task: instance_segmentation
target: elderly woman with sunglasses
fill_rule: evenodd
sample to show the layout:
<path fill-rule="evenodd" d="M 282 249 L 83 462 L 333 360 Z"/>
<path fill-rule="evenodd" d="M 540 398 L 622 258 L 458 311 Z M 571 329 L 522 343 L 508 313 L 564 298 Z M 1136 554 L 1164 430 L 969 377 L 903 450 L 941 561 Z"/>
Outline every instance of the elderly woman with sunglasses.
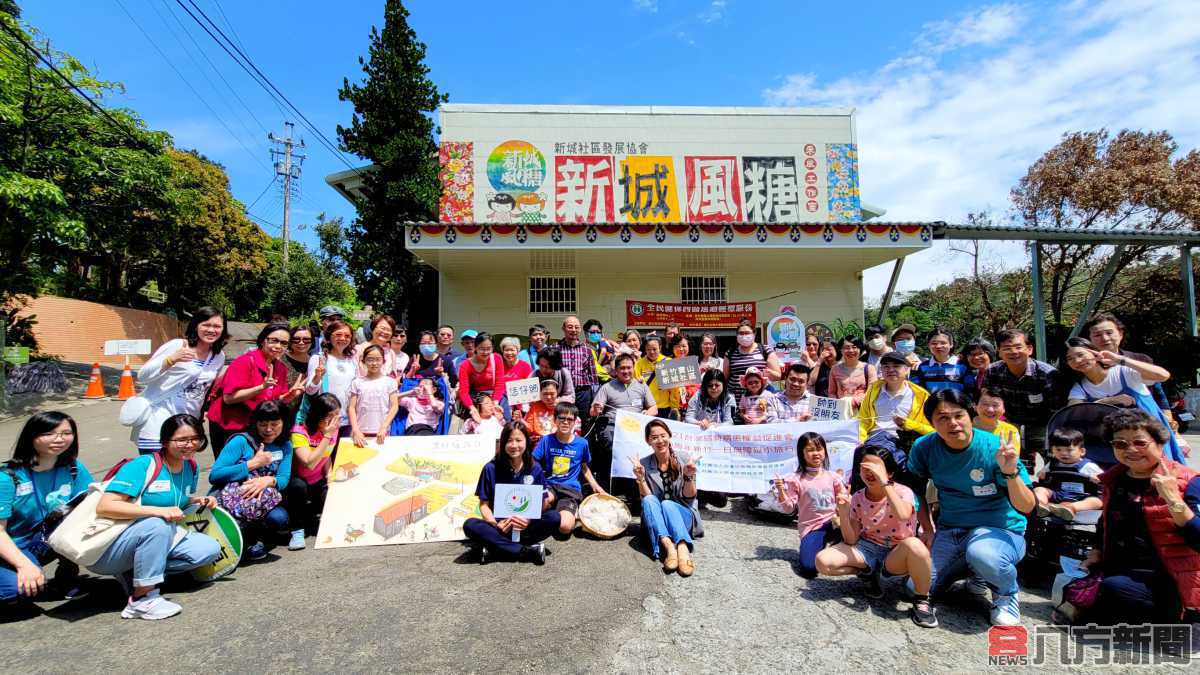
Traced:
<path fill-rule="evenodd" d="M 1170 437 L 1167 428 L 1140 408 L 1115 412 L 1104 419 L 1104 438 L 1109 442 L 1119 463 L 1100 476 L 1103 485 L 1102 546 L 1083 562 L 1090 571 L 1102 574 L 1097 599 L 1086 619 L 1101 622 L 1107 617 L 1131 624 L 1196 622 L 1200 620 L 1200 473 L 1163 456 Z"/>

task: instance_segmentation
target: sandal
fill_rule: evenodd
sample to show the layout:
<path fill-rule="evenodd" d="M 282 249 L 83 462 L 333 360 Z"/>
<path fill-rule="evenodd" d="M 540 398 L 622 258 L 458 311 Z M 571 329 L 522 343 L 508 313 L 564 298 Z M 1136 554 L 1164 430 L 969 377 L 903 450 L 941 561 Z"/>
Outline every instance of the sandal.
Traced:
<path fill-rule="evenodd" d="M 678 574 L 682 577 L 689 577 L 694 573 L 695 567 L 694 560 L 690 559 L 678 561 Z"/>
<path fill-rule="evenodd" d="M 676 571 L 679 566 L 679 561 L 676 552 L 672 549 L 663 560 L 662 565 L 665 572 L 670 573 Z"/>

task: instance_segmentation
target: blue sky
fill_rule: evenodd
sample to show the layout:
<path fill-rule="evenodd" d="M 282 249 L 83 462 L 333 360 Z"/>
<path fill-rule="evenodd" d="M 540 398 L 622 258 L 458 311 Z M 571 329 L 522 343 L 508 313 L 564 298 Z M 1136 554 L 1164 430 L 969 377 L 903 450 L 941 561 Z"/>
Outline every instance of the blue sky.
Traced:
<path fill-rule="evenodd" d="M 427 46 L 432 79 L 456 102 L 707 105 L 850 105 L 857 108 L 863 198 L 888 210 L 887 219 L 962 221 L 968 212 L 991 208 L 1000 220 L 1007 216 L 1008 191 L 1032 161 L 1068 131 L 1099 128 L 1167 129 L 1186 150 L 1200 145 L 1200 117 L 1193 112 L 1200 95 L 1200 3 L 1193 0 L 1133 0 L 1002 3 L 928 1 L 917 3 L 874 2 L 840 3 L 762 0 L 621 0 L 565 2 L 508 2 L 417 0 L 408 3 L 412 25 Z M 285 116 L 172 0 L 102 0 L 50 2 L 25 1 L 23 18 L 103 78 L 123 82 L 127 90 L 106 103 L 133 108 L 155 128 L 169 131 L 180 147 L 193 147 L 227 167 L 235 195 L 266 223 L 280 223 L 281 192 L 272 186 L 266 130 L 280 131 Z M 359 78 L 358 56 L 366 53 L 370 25 L 382 25 L 382 2 L 195 0 L 328 138 L 335 139 L 335 126 L 348 121 L 352 110 L 335 95 L 343 77 Z M 352 219 L 354 210 L 322 180 L 345 166 L 303 129 L 308 144 L 301 198 L 292 211 L 292 223 L 312 222 L 319 211 Z M 900 289 L 924 288 L 966 268 L 968 260 L 940 245 L 909 260 Z M 1023 256 L 1017 245 L 995 243 L 986 252 L 990 265 L 1013 265 Z M 889 270 L 877 268 L 865 276 L 865 296 L 879 296 Z M 312 231 L 300 230 L 295 236 L 312 244 Z"/>

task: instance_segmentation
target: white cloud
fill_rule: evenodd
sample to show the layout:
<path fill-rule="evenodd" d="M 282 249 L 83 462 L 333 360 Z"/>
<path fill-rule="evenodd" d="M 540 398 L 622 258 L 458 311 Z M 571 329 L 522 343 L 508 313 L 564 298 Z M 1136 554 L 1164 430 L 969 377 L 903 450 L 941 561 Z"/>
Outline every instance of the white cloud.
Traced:
<path fill-rule="evenodd" d="M 697 16 L 704 23 L 712 23 L 718 21 L 722 18 L 727 5 L 726 0 L 712 0 L 707 8 Z"/>
<path fill-rule="evenodd" d="M 653 13 L 658 11 L 658 0 L 631 0 L 635 10 Z"/>
<path fill-rule="evenodd" d="M 1168 129 L 1185 149 L 1200 145 L 1200 120 L 1191 109 L 1200 98 L 1200 3 L 1191 1 L 1112 0 L 1102 3 L 1075 2 L 1035 10 L 1006 4 L 983 8 L 954 21 L 929 24 L 907 52 L 869 72 L 824 83 L 807 71 L 787 76 L 778 87 L 765 90 L 762 98 L 771 105 L 835 105 L 856 107 L 863 198 L 888 209 L 887 219 L 964 221 L 967 212 L 990 208 L 1003 220 L 1009 208 L 1008 192 L 1028 166 L 1069 131 L 1109 128 Z M 959 258 L 948 264 L 942 245 L 907 265 L 900 288 L 921 288 L 959 273 L 967 264 Z M 865 294 L 876 297 L 886 284 L 887 269 L 869 272 Z M 1020 248 L 1009 246 L 1009 257 L 1019 262 Z"/>

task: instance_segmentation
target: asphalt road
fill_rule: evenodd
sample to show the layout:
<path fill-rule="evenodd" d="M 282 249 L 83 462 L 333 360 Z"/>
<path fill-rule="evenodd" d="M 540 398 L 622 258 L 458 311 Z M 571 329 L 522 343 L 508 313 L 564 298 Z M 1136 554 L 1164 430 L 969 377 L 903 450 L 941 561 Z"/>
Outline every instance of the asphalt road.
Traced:
<path fill-rule="evenodd" d="M 121 594 L 114 580 L 99 581 L 93 594 L 71 602 L 44 603 L 35 615 L 0 618 L 5 655 L 0 672 L 60 672 L 68 670 L 210 671 L 613 672 L 775 672 L 800 669 L 813 672 L 978 672 L 995 669 L 988 665 L 986 606 L 965 600 L 939 606 L 940 628 L 929 630 L 912 625 L 894 581 L 883 601 L 869 601 L 854 578 L 806 581 L 795 574 L 796 528 L 752 520 L 738 499 L 728 509 L 706 512 L 707 536 L 697 542 L 695 577 L 665 576 L 629 537 L 609 542 L 579 539 L 548 544 L 553 552 L 545 567 L 500 563 L 481 566 L 466 559 L 462 544 L 445 543 L 291 552 L 279 545 L 265 562 L 246 565 L 227 578 L 204 587 L 168 585 L 165 594 L 184 605 L 183 614 L 161 623 L 120 620 Z M 98 474 L 129 452 L 128 430 L 116 424 L 117 401 L 79 403 L 66 409 L 80 424 L 83 461 Z M 1048 623 L 1051 608 L 1046 587 L 1021 594 L 1026 626 Z M 0 420 L 0 448 L 10 448 L 23 419 Z M 211 464 L 211 453 L 201 457 L 202 470 Z M 1054 665 L 1054 670 L 1094 670 Z"/>

